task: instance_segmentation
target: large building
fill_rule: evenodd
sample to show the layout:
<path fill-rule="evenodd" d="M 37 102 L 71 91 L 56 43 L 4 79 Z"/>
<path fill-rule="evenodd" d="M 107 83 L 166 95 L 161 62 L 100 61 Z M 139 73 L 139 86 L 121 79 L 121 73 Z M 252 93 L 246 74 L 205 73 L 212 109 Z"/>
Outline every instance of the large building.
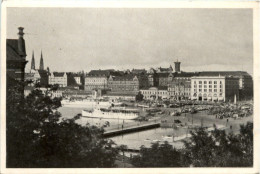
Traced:
<path fill-rule="evenodd" d="M 169 93 L 167 89 L 167 87 L 151 87 L 147 89 L 141 89 L 140 91 L 141 93 L 144 97 L 144 99 L 149 100 L 165 99 L 169 99 Z"/>
<path fill-rule="evenodd" d="M 238 97 L 239 95 L 239 79 L 235 77 L 223 76 L 194 76 L 196 77 L 191 77 L 191 98 L 192 100 L 203 101 L 234 101 L 235 96 Z"/>
<path fill-rule="evenodd" d="M 126 75 L 120 76 L 113 76 L 111 75 L 108 80 L 108 88 L 113 92 L 132 92 L 137 93 L 139 90 L 139 78 L 138 80 L 137 75 L 127 74 Z"/>
<path fill-rule="evenodd" d="M 248 72 L 240 71 L 204 71 L 199 73 L 200 76 L 232 76 L 238 78 L 239 78 L 239 96 L 240 100 L 248 99 L 252 99 L 253 97 L 253 81 L 252 76 L 247 73 Z"/>
<path fill-rule="evenodd" d="M 111 71 L 107 70 L 92 70 L 86 75 L 85 80 L 85 85 L 84 89 L 87 91 L 92 91 L 94 89 L 107 89 L 108 87 L 108 79 L 111 73 Z"/>
<path fill-rule="evenodd" d="M 6 60 L 6 64 L 7 68 L 6 69 L 8 78 L 11 78 L 18 81 L 24 81 L 25 68 L 26 62 L 27 64 L 26 57 L 26 52 L 25 41 L 23 37 L 24 33 L 23 30 L 24 28 L 23 27 L 19 27 L 18 30 L 19 30 L 18 35 L 18 39 L 7 39 L 6 44 L 6 56 L 7 56 Z"/>
<path fill-rule="evenodd" d="M 185 100 L 190 99 L 191 87 L 191 77 L 196 75 L 199 73 L 189 72 L 176 72 L 174 73 L 170 73 L 168 77 L 168 89 L 170 98 L 176 100 Z"/>
<path fill-rule="evenodd" d="M 32 54 L 31 67 L 30 72 L 25 73 L 25 79 L 27 82 L 31 82 L 27 85 L 32 86 L 34 86 L 36 84 L 41 86 L 42 87 L 47 87 L 49 83 L 48 76 L 49 76 L 49 72 L 46 70 L 44 70 L 43 64 L 43 60 L 42 51 L 41 54 L 39 70 L 35 68 L 35 64 L 34 51 Z"/>
<path fill-rule="evenodd" d="M 58 87 L 67 87 L 68 85 L 68 78 L 67 73 L 63 72 L 52 72 L 54 73 L 50 73 L 49 77 L 48 81 L 49 79 L 49 83 L 50 85 L 54 85 L 56 84 L 60 86 Z"/>

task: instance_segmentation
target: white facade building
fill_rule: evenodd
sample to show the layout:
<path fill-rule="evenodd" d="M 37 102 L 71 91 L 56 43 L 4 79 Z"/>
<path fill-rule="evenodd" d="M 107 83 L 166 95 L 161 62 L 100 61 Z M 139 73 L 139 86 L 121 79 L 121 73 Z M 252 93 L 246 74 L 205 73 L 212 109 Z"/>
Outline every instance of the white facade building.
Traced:
<path fill-rule="evenodd" d="M 238 78 L 221 76 L 199 76 L 197 77 L 191 77 L 191 98 L 192 100 L 205 101 L 219 101 L 234 100 L 234 96 L 238 97 L 239 91 L 239 82 Z"/>
<path fill-rule="evenodd" d="M 67 73 L 63 72 L 62 73 L 54 72 L 50 74 L 49 77 L 49 84 L 52 85 L 57 84 L 61 87 L 67 87 L 68 85 L 68 80 Z"/>
<path fill-rule="evenodd" d="M 152 100 L 160 98 L 163 99 L 168 99 L 169 97 L 169 93 L 166 87 L 165 89 L 163 88 L 151 87 L 148 89 L 144 89 L 140 90 L 141 94 L 145 97 L 143 98 L 147 100 Z"/>

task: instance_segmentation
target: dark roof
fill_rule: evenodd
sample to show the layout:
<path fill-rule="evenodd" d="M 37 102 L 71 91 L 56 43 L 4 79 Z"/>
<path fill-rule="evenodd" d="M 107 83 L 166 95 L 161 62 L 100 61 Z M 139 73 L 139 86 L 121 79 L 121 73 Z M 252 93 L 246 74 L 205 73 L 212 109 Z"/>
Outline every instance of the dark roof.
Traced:
<path fill-rule="evenodd" d="M 38 70 L 40 76 L 43 77 L 47 77 L 49 75 L 48 71 L 44 70 Z"/>
<path fill-rule="evenodd" d="M 170 73 L 158 73 L 158 77 L 168 77 Z"/>
<path fill-rule="evenodd" d="M 60 77 L 64 76 L 64 72 L 53 72 L 53 75 L 56 77 Z"/>
<path fill-rule="evenodd" d="M 200 71 L 198 76 L 220 76 L 218 75 L 223 76 L 250 76 L 247 72 L 243 71 L 202 71 L 201 73 Z"/>
<path fill-rule="evenodd" d="M 146 70 L 144 69 L 133 69 L 132 72 L 134 74 L 146 73 Z"/>
<path fill-rule="evenodd" d="M 18 40 L 16 39 L 7 39 L 6 45 L 6 49 L 7 53 L 6 51 L 7 56 L 7 60 L 24 60 L 20 57 L 18 49 Z"/>
<path fill-rule="evenodd" d="M 173 76 L 176 77 L 190 77 L 198 75 L 198 73 L 194 72 L 182 72 L 178 73 L 177 72 L 173 73 Z"/>
<path fill-rule="evenodd" d="M 132 79 L 136 76 L 132 74 L 125 74 L 127 75 L 119 76 L 114 76 L 113 79 L 115 81 L 123 80 L 124 81 L 129 81 L 134 80 Z"/>
<path fill-rule="evenodd" d="M 111 71 L 109 70 L 92 70 L 86 75 L 89 76 L 107 76 L 108 77 L 110 75 Z"/>

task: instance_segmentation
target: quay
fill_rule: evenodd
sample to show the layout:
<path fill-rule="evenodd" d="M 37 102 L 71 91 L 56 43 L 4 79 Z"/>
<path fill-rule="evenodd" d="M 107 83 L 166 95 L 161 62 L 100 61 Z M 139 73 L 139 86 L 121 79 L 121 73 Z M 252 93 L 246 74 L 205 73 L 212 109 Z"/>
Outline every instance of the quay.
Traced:
<path fill-rule="evenodd" d="M 106 131 L 103 133 L 104 138 L 105 137 L 109 137 L 121 135 L 123 134 L 135 132 L 143 130 L 151 129 L 160 127 L 160 122 L 155 122 L 153 123 L 149 123 L 140 125 L 136 125 L 126 128 L 112 130 Z"/>

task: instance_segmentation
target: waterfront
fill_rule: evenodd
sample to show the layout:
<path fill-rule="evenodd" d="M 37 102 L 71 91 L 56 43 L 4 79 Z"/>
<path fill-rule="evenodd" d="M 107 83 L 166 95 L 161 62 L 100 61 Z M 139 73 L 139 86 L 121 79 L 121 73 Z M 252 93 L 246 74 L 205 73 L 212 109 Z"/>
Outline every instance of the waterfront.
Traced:
<path fill-rule="evenodd" d="M 173 125 L 171 128 L 155 128 L 121 135 L 112 137 L 109 137 L 118 145 L 126 145 L 130 149 L 139 149 L 143 145 L 146 147 L 150 147 L 151 144 L 156 142 L 163 143 L 166 141 L 170 144 L 177 148 L 181 148 L 184 144 L 180 141 L 174 141 L 170 138 L 163 138 L 166 136 L 181 137 L 185 138 L 193 126 L 213 127 L 213 124 L 224 129 L 228 132 L 239 133 L 240 124 L 242 124 L 253 120 L 253 116 L 245 117 L 240 119 L 236 119 L 230 118 L 229 120 L 223 119 L 218 119 L 213 115 L 208 115 L 206 111 L 202 111 L 194 114 L 184 113 L 177 117 L 163 115 L 160 117 L 155 117 L 148 122 L 160 122 L 165 121 L 171 125 Z M 76 121 L 79 124 L 84 125 L 88 123 L 92 125 L 100 126 L 104 125 L 106 121 L 109 121 L 110 126 L 105 128 L 105 131 L 112 130 L 121 129 L 122 123 L 125 129 L 128 126 L 133 126 L 146 123 L 133 120 L 107 119 L 103 119 L 82 117 Z M 81 112 L 82 108 L 62 107 L 58 110 L 61 112 L 63 118 L 71 118 Z M 174 126 L 174 121 L 179 120 L 184 125 L 179 127 Z M 171 111 L 173 108 L 161 108 L 162 110 L 167 111 Z"/>

